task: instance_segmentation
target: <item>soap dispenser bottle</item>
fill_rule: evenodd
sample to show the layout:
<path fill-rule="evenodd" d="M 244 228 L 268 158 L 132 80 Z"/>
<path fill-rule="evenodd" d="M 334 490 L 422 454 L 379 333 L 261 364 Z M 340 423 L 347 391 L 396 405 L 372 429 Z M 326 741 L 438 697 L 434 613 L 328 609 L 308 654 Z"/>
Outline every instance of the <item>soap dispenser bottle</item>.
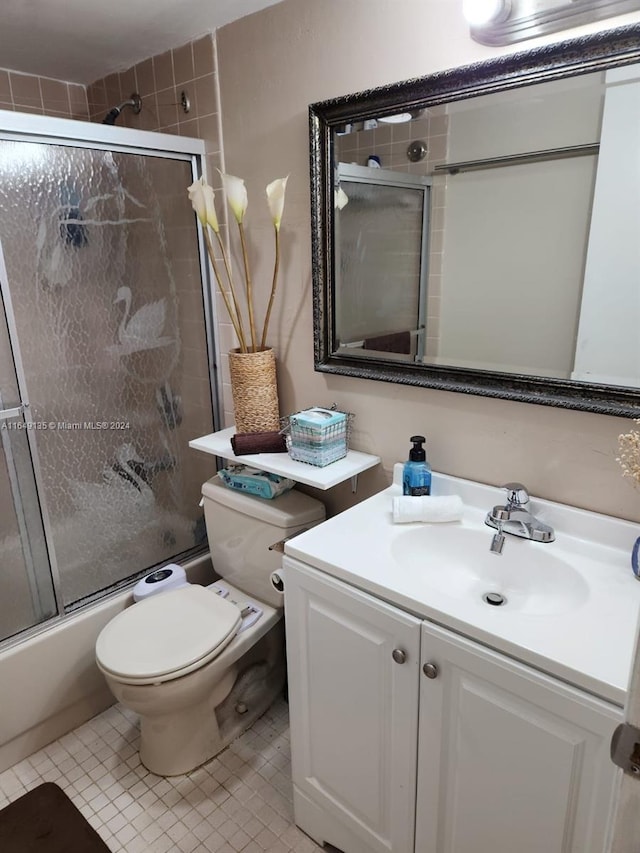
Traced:
<path fill-rule="evenodd" d="M 409 440 L 414 444 L 409 453 L 409 460 L 404 464 L 403 473 L 403 494 L 413 496 L 429 495 L 431 490 L 431 468 L 429 464 L 426 460 L 426 453 L 423 446 L 425 440 L 425 436 L 414 436 Z"/>

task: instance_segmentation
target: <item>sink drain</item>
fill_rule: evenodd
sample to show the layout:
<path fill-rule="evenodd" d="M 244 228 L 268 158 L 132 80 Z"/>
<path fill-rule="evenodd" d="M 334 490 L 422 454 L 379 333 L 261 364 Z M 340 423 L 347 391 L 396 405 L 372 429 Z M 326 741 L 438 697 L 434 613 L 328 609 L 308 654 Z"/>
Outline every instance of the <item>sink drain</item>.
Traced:
<path fill-rule="evenodd" d="M 507 602 L 507 598 L 501 594 L 496 592 L 486 592 L 482 597 L 485 602 L 490 605 L 495 606 L 502 606 Z"/>

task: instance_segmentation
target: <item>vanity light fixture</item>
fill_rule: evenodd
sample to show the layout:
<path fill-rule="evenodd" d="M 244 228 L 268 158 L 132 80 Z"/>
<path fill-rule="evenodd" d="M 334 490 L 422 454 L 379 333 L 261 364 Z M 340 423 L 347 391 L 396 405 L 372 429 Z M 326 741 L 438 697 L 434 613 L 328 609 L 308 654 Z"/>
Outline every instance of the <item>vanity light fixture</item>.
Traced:
<path fill-rule="evenodd" d="M 382 116 L 378 118 L 378 122 L 385 124 L 395 124 L 404 123 L 408 122 L 412 120 L 412 115 L 409 111 L 386 116 Z"/>
<path fill-rule="evenodd" d="M 470 34 L 473 39 L 482 44 L 496 46 L 509 44 L 631 12 L 640 10 L 640 0 L 534 0 L 462 0 L 463 13 L 470 25 Z"/>
<path fill-rule="evenodd" d="M 482 27 L 501 22 L 507 19 L 511 11 L 511 0 L 463 0 L 463 14 L 471 27 Z"/>
<path fill-rule="evenodd" d="M 377 122 L 384 124 L 396 124 L 409 122 L 424 117 L 428 114 L 428 110 L 425 108 L 419 108 L 408 111 L 405 111 L 377 117 Z"/>

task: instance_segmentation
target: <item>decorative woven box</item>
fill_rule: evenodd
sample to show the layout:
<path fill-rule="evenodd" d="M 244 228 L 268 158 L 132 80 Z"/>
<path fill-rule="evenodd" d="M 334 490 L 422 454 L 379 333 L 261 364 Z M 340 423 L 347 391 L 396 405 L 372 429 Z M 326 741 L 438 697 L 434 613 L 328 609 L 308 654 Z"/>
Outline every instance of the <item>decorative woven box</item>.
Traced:
<path fill-rule="evenodd" d="M 290 416 L 289 421 L 288 452 L 292 459 L 320 467 L 328 465 L 346 456 L 347 452 L 347 432 L 348 418 L 346 413 L 319 407 L 314 407 Z"/>

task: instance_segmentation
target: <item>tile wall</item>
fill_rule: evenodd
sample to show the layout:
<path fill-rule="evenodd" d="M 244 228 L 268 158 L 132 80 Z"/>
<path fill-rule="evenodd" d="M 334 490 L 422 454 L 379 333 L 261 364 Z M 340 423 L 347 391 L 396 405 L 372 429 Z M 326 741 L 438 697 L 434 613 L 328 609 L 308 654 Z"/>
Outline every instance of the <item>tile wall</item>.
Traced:
<path fill-rule="evenodd" d="M 125 107 L 117 121 L 118 125 L 144 130 L 157 131 L 199 138 L 205 140 L 207 177 L 217 194 L 222 191 L 218 170 L 225 171 L 220 118 L 220 104 L 215 36 L 211 33 L 203 37 L 142 61 L 126 70 L 95 81 L 87 87 L 89 118 L 93 121 L 100 121 L 112 107 L 127 101 L 133 92 L 138 92 L 142 99 L 142 110 L 137 116 L 130 107 Z M 216 308 L 218 340 L 221 353 L 225 354 L 237 344 L 221 297 L 218 291 Z M 222 361 L 223 386 L 221 392 L 224 422 L 232 425 L 233 419 L 227 358 L 223 354 Z M 225 212 L 221 203 L 217 212 L 222 229 L 224 229 Z M 183 92 L 189 103 L 189 111 L 185 112 L 182 106 Z"/>
<path fill-rule="evenodd" d="M 83 120 L 87 120 L 89 116 L 86 88 L 79 84 L 0 69 L 0 109 Z"/>
<path fill-rule="evenodd" d="M 165 132 L 207 139 L 210 156 L 220 151 L 219 136 L 219 106 L 214 37 L 210 34 L 197 40 L 142 61 L 126 70 L 95 81 L 87 87 L 89 119 L 99 122 L 108 110 L 128 99 L 134 91 L 142 96 L 142 111 L 136 116 L 130 108 L 125 108 L 117 123 L 132 128 Z M 184 91 L 190 102 L 189 112 L 185 112 L 181 104 L 181 96 Z"/>

